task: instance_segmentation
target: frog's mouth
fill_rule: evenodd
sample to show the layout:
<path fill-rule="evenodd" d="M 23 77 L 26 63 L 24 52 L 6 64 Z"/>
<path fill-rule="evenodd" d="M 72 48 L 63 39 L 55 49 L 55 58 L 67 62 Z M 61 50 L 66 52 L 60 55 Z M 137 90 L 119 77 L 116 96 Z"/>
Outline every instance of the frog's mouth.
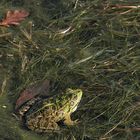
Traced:
<path fill-rule="evenodd" d="M 73 103 L 73 105 L 71 105 L 71 109 L 73 113 L 77 108 L 80 102 L 79 100 L 74 106 L 74 103 L 75 102 L 70 102 Z"/>

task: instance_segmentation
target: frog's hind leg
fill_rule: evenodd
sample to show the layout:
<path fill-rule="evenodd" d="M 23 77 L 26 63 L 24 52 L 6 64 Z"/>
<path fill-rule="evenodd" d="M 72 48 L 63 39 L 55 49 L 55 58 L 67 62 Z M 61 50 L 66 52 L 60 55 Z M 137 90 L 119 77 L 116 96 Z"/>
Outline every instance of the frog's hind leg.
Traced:
<path fill-rule="evenodd" d="M 44 126 L 40 126 L 40 127 L 35 129 L 36 132 L 41 133 L 48 132 L 59 131 L 60 129 L 57 123 L 55 122 L 49 122 L 48 124 L 44 124 Z"/>
<path fill-rule="evenodd" d="M 78 120 L 72 121 L 70 115 L 71 114 L 67 114 L 66 116 L 65 114 L 64 123 L 65 124 L 69 126 L 70 126 L 74 125 L 78 123 Z"/>
<path fill-rule="evenodd" d="M 47 130 L 58 131 L 60 130 L 60 128 L 57 123 L 52 121 L 51 123 L 50 121 L 47 127 Z"/>

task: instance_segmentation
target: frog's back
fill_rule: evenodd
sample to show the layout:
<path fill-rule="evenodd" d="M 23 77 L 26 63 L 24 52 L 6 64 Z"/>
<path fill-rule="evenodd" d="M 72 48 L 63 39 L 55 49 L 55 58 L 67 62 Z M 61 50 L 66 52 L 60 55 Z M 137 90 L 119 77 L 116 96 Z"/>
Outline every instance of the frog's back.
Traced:
<path fill-rule="evenodd" d="M 50 129 L 50 125 L 53 126 L 51 125 L 55 125 L 57 124 L 53 122 L 57 122 L 61 120 L 62 118 L 63 120 L 64 115 L 63 111 L 63 107 L 62 103 L 67 103 L 63 101 L 62 100 L 62 93 L 61 95 L 57 95 L 50 98 L 44 99 L 41 100 L 36 102 L 28 111 L 25 116 L 26 126 L 28 126 L 29 129 L 34 130 L 39 130 L 39 132 L 42 128 L 46 128 L 49 127 Z"/>
<path fill-rule="evenodd" d="M 43 99 L 38 101 L 30 108 L 26 114 L 26 116 L 29 116 L 37 113 L 38 112 L 42 112 L 44 110 L 46 111 L 47 109 L 52 108 L 52 110 L 57 111 L 62 109 L 60 108 L 64 109 L 63 108 L 69 101 L 72 95 L 67 95 L 63 93 L 57 95 L 55 95 L 52 97 Z"/>
<path fill-rule="evenodd" d="M 44 110 L 48 110 L 50 107 L 54 108 L 55 106 L 55 105 L 52 100 L 53 99 L 48 99 L 50 98 L 46 99 L 43 99 L 39 101 L 38 101 L 30 108 L 26 114 L 26 116 L 32 116 L 33 114 L 33 116 L 44 111 Z"/>
<path fill-rule="evenodd" d="M 58 130 L 59 127 L 57 123 L 58 122 L 61 120 L 66 120 L 66 119 L 68 120 L 64 122 L 67 124 L 70 124 L 69 118 L 68 115 L 69 115 L 75 111 L 80 100 L 81 100 L 82 92 L 82 91 L 78 89 L 74 90 L 70 89 L 64 93 L 58 94 L 49 98 L 39 100 L 36 102 L 34 104 L 27 112 L 25 115 L 26 126 L 30 129 L 33 130 L 40 132 L 44 132 L 48 130 L 48 129 L 57 130 Z M 73 124 L 72 122 L 71 124 Z"/>

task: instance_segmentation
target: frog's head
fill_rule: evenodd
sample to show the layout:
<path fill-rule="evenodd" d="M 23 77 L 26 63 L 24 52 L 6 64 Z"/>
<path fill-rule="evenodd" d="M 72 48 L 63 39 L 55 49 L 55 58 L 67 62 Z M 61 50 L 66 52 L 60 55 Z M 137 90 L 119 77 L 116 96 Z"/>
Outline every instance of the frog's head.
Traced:
<path fill-rule="evenodd" d="M 69 102 L 70 109 L 71 111 L 69 112 L 74 112 L 76 110 L 79 103 L 81 99 L 83 93 L 81 89 L 72 89 L 68 88 L 66 92 L 69 96 L 70 97 Z"/>

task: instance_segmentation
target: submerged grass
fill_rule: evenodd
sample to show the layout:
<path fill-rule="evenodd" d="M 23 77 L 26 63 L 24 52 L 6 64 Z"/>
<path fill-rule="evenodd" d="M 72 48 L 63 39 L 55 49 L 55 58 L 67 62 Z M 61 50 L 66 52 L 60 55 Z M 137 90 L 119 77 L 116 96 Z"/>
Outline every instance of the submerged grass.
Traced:
<path fill-rule="evenodd" d="M 64 140 L 115 140 L 119 139 L 124 140 L 133 139 L 137 140 L 140 139 L 140 95 L 140 41 L 139 37 L 140 21 L 140 8 L 127 8 L 115 6 L 116 4 L 123 5 L 129 5 L 138 6 L 140 1 L 121 1 L 83 0 L 48 0 L 50 1 L 42 0 L 39 1 L 35 0 L 0 0 L 0 17 L 2 17 L 6 11 L 5 9 L 11 9 L 24 8 L 30 12 L 30 17 L 26 20 L 18 27 L 9 27 L 11 28 L 0 27 L 0 56 L 1 60 L 0 83 L 1 87 L 0 102 L 0 139 L 27 140 L 33 139 L 37 140 L 40 139 L 45 140 L 49 139 Z M 13 117 L 12 113 L 14 109 L 15 102 L 21 91 L 31 84 L 46 79 L 48 79 L 55 83 L 53 90 L 56 92 L 64 90 L 68 87 L 81 88 L 84 93 L 82 100 L 78 109 L 72 116 L 74 118 L 79 118 L 81 123 L 72 128 L 64 128 L 60 133 L 39 135 L 24 129 L 17 120 Z"/>

